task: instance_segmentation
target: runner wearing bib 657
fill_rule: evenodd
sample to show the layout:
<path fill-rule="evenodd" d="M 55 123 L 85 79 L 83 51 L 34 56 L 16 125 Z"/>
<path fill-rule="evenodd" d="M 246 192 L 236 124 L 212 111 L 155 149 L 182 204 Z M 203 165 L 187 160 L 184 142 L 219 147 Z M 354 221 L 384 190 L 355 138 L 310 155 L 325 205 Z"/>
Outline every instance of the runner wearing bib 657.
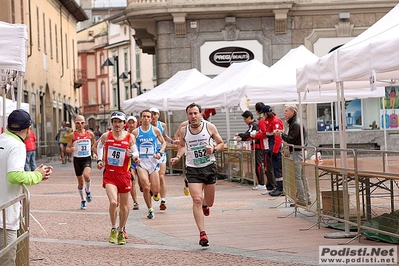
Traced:
<path fill-rule="evenodd" d="M 210 216 L 210 209 L 213 205 L 214 201 L 217 176 L 218 176 L 214 153 L 223 151 L 224 147 L 223 139 L 221 138 L 215 125 L 209 122 L 203 122 L 201 108 L 198 104 L 192 103 L 186 109 L 186 111 L 189 122 L 187 126 L 182 128 L 179 135 L 183 136 L 180 141 L 178 148 L 177 156 L 170 160 L 172 165 L 176 164 L 185 153 L 186 155 L 186 176 L 193 203 L 193 213 L 200 235 L 199 245 L 203 246 L 209 246 L 208 238 L 205 232 L 204 216 Z"/>

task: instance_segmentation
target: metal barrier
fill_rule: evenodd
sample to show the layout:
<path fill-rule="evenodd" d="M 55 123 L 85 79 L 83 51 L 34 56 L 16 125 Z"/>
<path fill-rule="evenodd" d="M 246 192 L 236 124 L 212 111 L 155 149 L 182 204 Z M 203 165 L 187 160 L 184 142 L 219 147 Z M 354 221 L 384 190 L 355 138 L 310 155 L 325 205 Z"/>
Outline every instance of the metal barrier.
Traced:
<path fill-rule="evenodd" d="M 223 176 L 230 180 L 239 179 L 241 183 L 245 180 L 252 182 L 256 185 L 257 181 L 255 169 L 255 152 L 250 150 L 236 149 L 231 150 L 226 150 L 222 152 L 215 154 L 216 162 L 219 176 Z M 177 146 L 173 145 L 168 145 L 166 149 L 168 161 L 167 164 L 167 168 L 171 174 L 176 171 L 184 174 L 185 168 L 185 158 L 181 158 L 178 164 L 172 166 L 170 163 L 170 158 L 175 157 L 177 153 Z"/>
<path fill-rule="evenodd" d="M 59 145 L 58 141 L 54 141 L 38 141 L 37 146 L 37 158 L 47 158 L 47 162 L 51 162 L 57 159 L 60 154 L 59 149 Z"/>
<path fill-rule="evenodd" d="M 352 238 L 348 243 L 362 235 L 380 240 L 384 239 L 392 243 L 399 243 L 399 211 L 395 211 L 395 206 L 399 203 L 397 199 L 399 188 L 399 152 L 389 151 L 320 148 L 316 152 L 315 147 L 296 147 L 309 150 L 315 155 L 320 151 L 320 156 L 314 156 L 312 160 L 303 160 L 303 162 L 297 162 L 287 157 L 283 158 L 284 189 L 286 197 L 290 198 L 296 205 L 294 210 L 295 214 L 298 208 L 305 209 L 318 215 L 318 222 L 307 229 L 316 225 L 320 226 L 322 222 L 334 227 L 344 229 L 345 233 L 341 234 L 342 238 Z M 298 204 L 296 197 L 295 171 L 303 168 L 310 183 L 310 196 L 316 200 L 303 204 Z M 357 233 L 352 233 L 353 229 Z"/>
<path fill-rule="evenodd" d="M 306 160 L 307 154 L 316 154 L 316 148 L 309 146 L 297 146 L 285 144 L 283 151 L 284 156 L 282 157 L 283 185 L 285 195 L 295 206 L 293 213 L 296 215 L 299 206 L 315 213 L 317 212 L 317 186 L 315 177 L 314 179 L 316 168 L 316 163 L 318 162 L 312 161 L 310 162 Z M 309 195 L 305 195 L 306 197 L 306 202 L 298 202 L 297 195 L 297 189 L 298 183 L 296 182 L 301 182 L 304 187 L 304 191 L 309 193 Z M 290 149 L 296 149 L 297 151 L 302 153 L 302 161 L 295 161 L 294 157 L 289 154 L 288 151 Z M 301 181 L 297 180 L 296 175 L 299 171 L 301 177 Z"/>
<path fill-rule="evenodd" d="M 354 177 L 359 185 L 360 194 L 358 200 L 359 206 L 358 229 L 358 235 L 365 234 L 371 238 L 375 238 L 379 240 L 383 238 L 392 243 L 399 243 L 399 226 L 398 222 L 399 218 L 398 212 L 395 212 L 395 204 L 398 205 L 397 197 L 399 192 L 399 165 L 398 167 L 399 152 L 389 151 L 361 150 L 356 150 L 355 170 Z"/>
<path fill-rule="evenodd" d="M 23 189 L 23 193 L 0 206 L 3 216 L 3 223 L 2 227 L 4 238 L 3 237 L 4 248 L 0 252 L 0 262 L 11 249 L 17 247 L 16 260 L 16 266 L 24 266 L 29 265 L 29 225 L 30 195 L 28 190 L 25 185 L 22 185 Z M 19 202 L 22 202 L 22 207 L 20 221 L 20 230 L 19 228 L 17 239 L 11 243 L 7 243 L 5 226 L 6 216 L 6 212 L 2 210 L 4 210 L 8 207 Z M 5 265 L 9 265 L 6 261 Z"/>
<path fill-rule="evenodd" d="M 359 200 L 359 187 L 356 180 L 353 176 L 355 169 L 355 163 L 356 158 L 354 149 L 323 148 L 319 150 L 323 157 L 323 160 L 318 163 L 316 167 L 315 177 L 318 183 L 318 190 L 317 199 L 319 203 L 318 206 L 319 223 L 323 221 L 327 223 L 331 222 L 331 221 L 343 223 L 346 236 L 356 236 L 350 233 L 351 226 L 357 226 L 359 208 L 358 204 Z M 352 180 L 354 180 L 356 184 L 350 186 Z"/>
<path fill-rule="evenodd" d="M 185 169 L 185 158 L 186 157 L 182 156 L 179 161 L 176 165 L 172 165 L 169 160 L 177 155 L 177 146 L 175 145 L 168 145 L 166 148 L 167 160 L 166 165 L 169 172 L 169 174 L 173 174 L 176 171 L 180 173 L 184 173 Z"/>

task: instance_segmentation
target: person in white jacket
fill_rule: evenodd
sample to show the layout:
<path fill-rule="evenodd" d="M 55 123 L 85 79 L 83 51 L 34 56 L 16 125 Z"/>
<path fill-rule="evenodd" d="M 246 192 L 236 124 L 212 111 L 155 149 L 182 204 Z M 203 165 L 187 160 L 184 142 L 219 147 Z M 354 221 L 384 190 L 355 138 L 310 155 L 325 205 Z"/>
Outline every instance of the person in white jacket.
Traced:
<path fill-rule="evenodd" d="M 21 109 L 13 111 L 8 118 L 7 131 L 0 135 L 0 206 L 16 198 L 20 195 L 21 188 L 21 184 L 30 185 L 36 184 L 49 178 L 52 171 L 52 166 L 46 166 L 42 164 L 33 171 L 25 172 L 24 168 L 26 157 L 26 150 L 24 140 L 29 136 L 32 122 L 29 113 Z M 19 230 L 20 220 L 21 205 L 18 200 L 16 203 L 0 211 L 0 250 L 13 243 L 17 238 L 17 231 Z M 12 249 L 0 258 L 0 265 L 15 265 L 17 244 Z M 5 211 L 5 222 L 6 228 L 3 228 L 3 211 Z M 4 235 L 6 235 L 6 243 L 4 243 Z"/>

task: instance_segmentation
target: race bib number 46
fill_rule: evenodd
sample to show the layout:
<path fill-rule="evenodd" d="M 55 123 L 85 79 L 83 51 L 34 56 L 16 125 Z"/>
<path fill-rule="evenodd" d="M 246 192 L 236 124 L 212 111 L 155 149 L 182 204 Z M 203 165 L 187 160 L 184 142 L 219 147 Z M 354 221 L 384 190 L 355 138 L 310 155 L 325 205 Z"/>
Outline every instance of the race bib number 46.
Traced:
<path fill-rule="evenodd" d="M 126 152 L 126 150 L 121 148 L 113 147 L 108 147 L 107 160 L 109 165 L 117 166 L 122 167 L 123 165 Z"/>

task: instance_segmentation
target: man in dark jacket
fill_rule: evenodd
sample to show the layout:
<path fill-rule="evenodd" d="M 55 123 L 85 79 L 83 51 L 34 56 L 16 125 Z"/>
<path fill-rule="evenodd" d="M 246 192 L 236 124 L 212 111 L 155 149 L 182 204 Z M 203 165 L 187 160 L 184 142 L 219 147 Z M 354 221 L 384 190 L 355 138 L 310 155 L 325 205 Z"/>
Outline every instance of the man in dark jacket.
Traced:
<path fill-rule="evenodd" d="M 255 165 L 256 169 L 255 169 L 258 182 L 258 183 L 259 184 L 252 189 L 256 190 L 266 189 L 264 178 L 263 154 L 263 150 L 262 150 L 260 145 L 260 141 L 258 140 L 253 139 L 250 135 L 251 132 L 259 130 L 258 129 L 258 123 L 254 120 L 252 112 L 248 110 L 242 114 L 243 119 L 244 117 L 244 121 L 248 126 L 247 132 L 235 134 L 242 139 L 241 140 L 243 141 L 251 141 L 251 150 L 255 150 Z"/>
<path fill-rule="evenodd" d="M 291 144 L 297 146 L 301 146 L 301 126 L 299 117 L 297 116 L 298 112 L 298 107 L 294 104 L 286 104 L 284 112 L 284 117 L 287 122 L 289 126 L 288 134 L 285 134 L 281 131 L 276 131 L 275 135 L 281 136 L 286 143 Z M 308 181 L 304 174 L 302 164 L 298 163 L 299 164 L 295 164 L 295 176 L 297 195 L 297 204 L 305 206 L 306 204 L 310 204 L 309 186 Z M 290 158 L 296 162 L 303 162 L 302 148 L 296 148 L 290 147 Z M 304 139 L 304 143 L 306 143 L 306 136 L 307 136 L 305 128 L 303 128 Z"/>

